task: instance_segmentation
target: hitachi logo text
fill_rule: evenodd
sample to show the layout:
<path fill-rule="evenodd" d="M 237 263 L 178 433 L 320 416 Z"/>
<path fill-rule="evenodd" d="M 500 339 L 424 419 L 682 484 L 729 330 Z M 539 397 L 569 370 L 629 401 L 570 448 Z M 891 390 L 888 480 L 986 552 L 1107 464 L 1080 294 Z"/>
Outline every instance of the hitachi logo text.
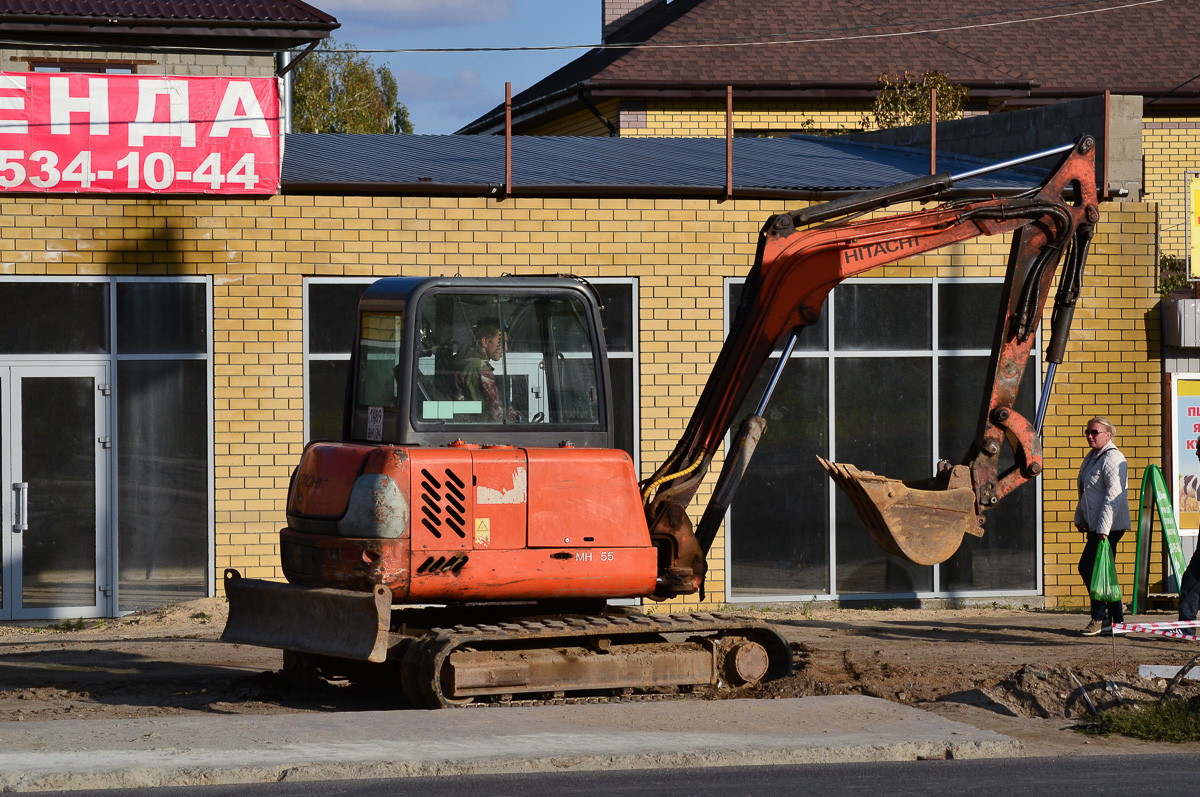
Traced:
<path fill-rule="evenodd" d="M 906 238 L 866 245 L 847 250 L 843 254 L 843 264 L 857 263 L 875 258 L 916 248 L 919 240 L 916 236 Z"/>

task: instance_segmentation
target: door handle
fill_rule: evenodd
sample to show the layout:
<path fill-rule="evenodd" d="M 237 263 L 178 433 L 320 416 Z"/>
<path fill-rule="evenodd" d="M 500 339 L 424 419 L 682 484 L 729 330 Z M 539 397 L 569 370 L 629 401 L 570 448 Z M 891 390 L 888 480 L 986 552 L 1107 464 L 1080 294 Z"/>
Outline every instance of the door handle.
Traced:
<path fill-rule="evenodd" d="M 15 521 L 13 527 L 14 534 L 28 530 L 28 507 L 27 503 L 28 495 L 28 483 L 23 482 L 19 482 L 12 485 L 14 493 L 15 505 Z"/>

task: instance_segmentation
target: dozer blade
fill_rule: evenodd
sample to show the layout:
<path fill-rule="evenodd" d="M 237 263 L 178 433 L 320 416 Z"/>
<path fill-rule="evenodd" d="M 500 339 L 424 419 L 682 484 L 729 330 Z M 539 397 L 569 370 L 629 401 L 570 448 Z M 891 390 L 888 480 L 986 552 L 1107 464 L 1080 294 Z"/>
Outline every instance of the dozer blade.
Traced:
<path fill-rule="evenodd" d="M 236 570 L 226 569 L 224 582 L 229 605 L 228 619 L 221 639 L 225 641 L 351 659 L 384 662 L 387 655 L 391 614 L 391 593 L 385 586 L 377 585 L 373 593 L 324 588 L 318 589 L 242 577 Z"/>
<path fill-rule="evenodd" d="M 886 552 L 922 565 L 932 565 L 946 561 L 958 550 L 965 532 L 981 537 L 981 519 L 975 509 L 975 494 L 970 484 L 970 470 L 964 465 L 955 466 L 942 489 L 921 489 L 912 484 L 879 476 L 848 464 L 831 462 L 819 457 L 821 464 L 851 501 L 859 517 L 875 542 Z"/>

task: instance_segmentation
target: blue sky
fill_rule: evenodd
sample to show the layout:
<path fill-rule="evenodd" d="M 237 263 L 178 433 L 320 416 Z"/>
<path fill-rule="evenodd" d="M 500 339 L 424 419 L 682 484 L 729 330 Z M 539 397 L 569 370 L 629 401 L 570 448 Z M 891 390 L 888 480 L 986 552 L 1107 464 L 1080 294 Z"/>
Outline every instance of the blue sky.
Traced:
<path fill-rule="evenodd" d="M 333 37 L 343 45 L 348 43 L 364 49 L 589 45 L 600 40 L 600 0 L 308 0 L 312 5 L 335 16 L 342 24 Z M 543 51 L 496 53 L 405 53 L 368 55 L 376 64 L 388 64 L 400 85 L 399 98 L 408 106 L 415 134 L 450 134 L 504 100 L 504 82 L 511 81 L 515 94 L 583 53 L 584 49 Z"/>

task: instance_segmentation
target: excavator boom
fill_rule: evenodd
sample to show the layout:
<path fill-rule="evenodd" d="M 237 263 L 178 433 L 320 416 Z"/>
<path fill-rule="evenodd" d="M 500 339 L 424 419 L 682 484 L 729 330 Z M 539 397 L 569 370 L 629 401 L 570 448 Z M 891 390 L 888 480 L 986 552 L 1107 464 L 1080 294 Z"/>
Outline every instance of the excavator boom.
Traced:
<path fill-rule="evenodd" d="M 1064 149 L 1061 162 L 1040 188 L 1026 196 L 954 202 L 923 211 L 849 221 L 833 220 L 839 215 L 864 213 L 894 202 L 933 198 L 955 179 L 941 175 L 770 218 L 760 233 L 755 265 L 749 275 L 735 321 L 683 436 L 671 455 L 644 485 L 643 498 L 652 534 L 673 539 L 682 556 L 676 567 L 703 576 L 703 561 L 766 423 L 762 416 L 772 388 L 736 436 L 704 517 L 693 533 L 685 512 L 754 380 L 773 352 L 783 347 L 782 367 L 799 332 L 817 319 L 829 292 L 844 280 L 887 264 L 981 236 L 1014 233 L 996 326 L 990 370 L 976 439 L 960 465 L 945 463 L 934 478 L 916 484 L 892 480 L 843 464 L 821 461 L 840 488 L 847 493 L 867 529 L 885 551 L 925 565 L 944 561 L 956 551 L 964 533 L 982 534 L 982 513 L 1042 470 L 1040 429 L 1013 408 L 1059 262 L 1065 262 L 1056 299 L 1047 359 L 1053 365 L 1062 361 L 1091 233 L 1098 218 L 1093 139 L 1085 136 Z M 1018 463 L 1005 473 L 998 472 L 1002 444 L 1011 445 Z M 802 232 L 798 225 L 825 222 Z"/>

